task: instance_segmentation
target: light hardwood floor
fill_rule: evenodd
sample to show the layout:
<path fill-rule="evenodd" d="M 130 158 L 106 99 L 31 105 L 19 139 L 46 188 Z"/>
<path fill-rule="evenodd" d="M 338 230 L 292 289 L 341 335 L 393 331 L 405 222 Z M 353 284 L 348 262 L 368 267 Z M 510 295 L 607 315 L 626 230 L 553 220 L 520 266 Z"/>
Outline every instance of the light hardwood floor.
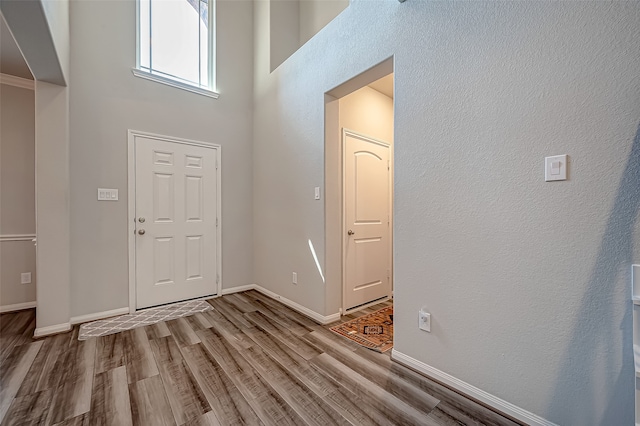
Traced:
<path fill-rule="evenodd" d="M 201 425 L 435 425 L 512 425 L 516 423 L 392 361 L 388 354 L 380 354 L 358 346 L 255 290 L 210 300 L 212 311 L 85 341 L 77 341 L 78 326 L 70 332 L 36 340 L 32 338 L 35 325 L 34 310 L 0 315 L 0 425 Z M 388 302 L 368 309 L 364 313 L 386 306 Z"/>

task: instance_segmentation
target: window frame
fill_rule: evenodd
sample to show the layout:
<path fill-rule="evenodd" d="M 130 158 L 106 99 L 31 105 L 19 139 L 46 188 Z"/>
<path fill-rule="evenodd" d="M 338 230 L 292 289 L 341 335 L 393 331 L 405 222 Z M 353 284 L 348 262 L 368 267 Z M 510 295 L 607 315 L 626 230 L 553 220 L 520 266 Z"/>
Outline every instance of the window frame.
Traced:
<path fill-rule="evenodd" d="M 216 74 L 215 70 L 216 62 L 216 36 L 216 0 L 207 0 L 208 4 L 208 70 L 209 87 L 205 87 L 177 79 L 173 79 L 160 74 L 166 74 L 159 71 L 154 72 L 142 68 L 140 63 L 141 53 L 140 20 L 140 0 L 136 0 L 136 60 L 135 67 L 131 69 L 134 76 L 146 79 L 191 92 L 217 99 L 219 95 L 216 88 Z"/>

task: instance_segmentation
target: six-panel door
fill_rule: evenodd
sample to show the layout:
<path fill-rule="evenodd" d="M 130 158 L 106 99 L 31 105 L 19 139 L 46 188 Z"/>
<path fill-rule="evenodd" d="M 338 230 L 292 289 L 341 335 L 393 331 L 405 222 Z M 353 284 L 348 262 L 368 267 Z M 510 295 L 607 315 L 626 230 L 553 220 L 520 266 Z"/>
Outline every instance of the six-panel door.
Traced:
<path fill-rule="evenodd" d="M 136 136 L 135 156 L 136 266 L 136 308 L 142 308 L 216 294 L 217 256 L 216 234 L 217 198 L 216 148 L 211 148 Z"/>

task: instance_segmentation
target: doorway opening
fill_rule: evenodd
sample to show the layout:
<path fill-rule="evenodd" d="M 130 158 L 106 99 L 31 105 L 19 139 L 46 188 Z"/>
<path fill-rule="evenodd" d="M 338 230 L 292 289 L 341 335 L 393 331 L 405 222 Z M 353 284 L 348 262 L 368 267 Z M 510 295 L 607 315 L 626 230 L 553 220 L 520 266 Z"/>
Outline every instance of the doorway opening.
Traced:
<path fill-rule="evenodd" d="M 13 312 L 36 307 L 36 194 L 36 170 L 35 151 L 36 127 L 35 87 L 34 78 L 2 14 L 0 14 L 0 146 L 0 216 L 2 220 L 0 224 L 0 313 Z"/>
<path fill-rule="evenodd" d="M 338 311 L 344 316 L 393 298 L 393 150 L 394 128 L 394 85 L 393 58 L 389 58 L 330 91 L 325 95 L 325 218 L 327 293 L 327 311 Z"/>

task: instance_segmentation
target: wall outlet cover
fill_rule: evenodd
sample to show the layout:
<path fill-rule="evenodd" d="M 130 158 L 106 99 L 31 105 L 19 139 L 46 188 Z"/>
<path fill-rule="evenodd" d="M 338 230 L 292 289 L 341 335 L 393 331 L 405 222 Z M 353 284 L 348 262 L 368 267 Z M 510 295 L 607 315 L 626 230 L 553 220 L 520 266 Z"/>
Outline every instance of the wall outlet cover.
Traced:
<path fill-rule="evenodd" d="M 27 272 L 25 273 L 21 273 L 21 284 L 30 284 L 32 279 L 31 276 L 31 272 Z"/>

